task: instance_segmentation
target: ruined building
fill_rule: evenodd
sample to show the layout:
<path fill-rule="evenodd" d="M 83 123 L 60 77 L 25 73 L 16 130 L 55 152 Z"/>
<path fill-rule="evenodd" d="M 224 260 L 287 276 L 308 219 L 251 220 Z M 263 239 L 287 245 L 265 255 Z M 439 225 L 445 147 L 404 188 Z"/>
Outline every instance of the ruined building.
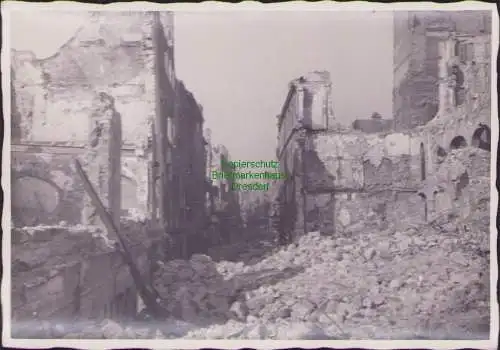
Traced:
<path fill-rule="evenodd" d="M 390 223 L 405 220 L 416 223 L 422 223 L 451 208 L 466 208 L 474 198 L 467 187 L 468 180 L 480 173 L 489 175 L 489 158 L 471 155 L 476 160 L 464 161 L 465 166 L 441 166 L 454 149 L 470 145 L 486 151 L 490 149 L 491 95 L 491 27 L 491 18 L 481 13 L 466 12 L 441 15 L 454 25 L 422 27 L 429 19 L 417 13 L 399 12 L 395 14 L 395 32 L 400 36 L 401 17 L 408 19 L 404 28 L 405 39 L 395 40 L 394 112 L 396 130 L 376 132 L 339 128 L 332 111 L 330 92 L 331 82 L 328 72 L 314 72 L 291 82 L 289 92 L 278 119 L 278 144 L 277 155 L 283 171 L 290 175 L 284 184 L 285 190 L 281 218 L 284 229 L 297 234 L 317 230 L 327 233 L 343 232 L 357 223 L 382 229 Z M 479 29 L 469 35 L 469 18 L 474 18 Z M 403 56 L 402 44 L 409 48 Z"/>
<path fill-rule="evenodd" d="M 32 53 L 13 51 L 12 56 L 12 116 L 13 220 L 16 226 L 29 226 L 64 221 L 70 224 L 85 222 L 83 190 L 70 165 L 72 158 L 84 155 L 94 124 L 89 120 L 95 109 L 96 96 L 103 92 L 113 100 L 113 107 L 119 117 L 122 145 L 108 156 L 121 160 L 120 174 L 121 186 L 111 190 L 110 198 L 120 198 L 118 217 L 130 214 L 147 219 L 172 232 L 201 224 L 204 220 L 203 181 L 205 177 L 202 110 L 192 95 L 175 76 L 173 29 L 173 14 L 166 12 L 101 12 L 88 15 L 84 25 L 53 56 L 39 60 Z M 88 167 L 90 177 L 95 176 Z"/>
<path fill-rule="evenodd" d="M 422 12 L 395 11 L 394 16 L 394 88 L 393 93 L 395 126 L 397 130 L 402 130 L 425 124 L 437 115 L 439 108 L 439 84 L 441 65 L 447 59 L 441 55 L 446 50 L 446 57 L 454 56 L 461 62 L 473 62 L 474 51 L 478 49 L 473 43 L 481 40 L 488 44 L 488 35 L 491 35 L 491 14 L 487 11 L 442 11 Z M 455 37 L 446 49 L 442 48 L 443 38 L 450 35 Z M 463 91 L 458 85 L 456 91 L 458 100 L 462 99 Z"/>
<path fill-rule="evenodd" d="M 128 267 L 115 247 L 102 240 L 102 226 L 96 209 L 88 199 L 73 163 L 73 159 L 79 159 L 94 188 L 125 236 L 141 276 L 148 281 L 151 270 L 151 247 L 160 247 L 166 232 L 173 234 L 176 252 L 169 258 L 184 257 L 195 249 L 193 239 L 205 222 L 205 158 L 202 109 L 191 94 L 175 75 L 173 36 L 173 14 L 168 12 L 114 12 L 105 11 L 86 14 L 85 23 L 53 56 L 38 60 L 32 52 L 12 51 L 12 72 L 11 114 L 12 134 L 11 164 L 12 172 L 12 312 L 15 328 L 52 319 L 63 320 L 136 317 L 137 310 L 137 292 Z"/>

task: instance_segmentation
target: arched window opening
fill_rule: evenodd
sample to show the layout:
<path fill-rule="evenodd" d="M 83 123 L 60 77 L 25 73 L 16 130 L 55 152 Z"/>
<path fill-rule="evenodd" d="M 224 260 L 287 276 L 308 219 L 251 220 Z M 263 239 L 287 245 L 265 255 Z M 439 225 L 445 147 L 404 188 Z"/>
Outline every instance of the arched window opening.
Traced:
<path fill-rule="evenodd" d="M 62 195 L 61 189 L 51 182 L 41 178 L 29 176 L 23 176 L 15 179 L 12 184 L 12 201 L 13 213 L 12 217 L 15 224 L 22 226 L 35 226 L 47 222 L 48 219 L 56 216 L 60 207 Z"/>
<path fill-rule="evenodd" d="M 425 151 L 423 143 L 421 143 L 420 146 L 420 153 L 421 171 L 421 179 L 422 181 L 426 179 L 426 166 Z"/>
<path fill-rule="evenodd" d="M 481 125 L 474 133 L 472 137 L 472 143 L 471 141 L 472 146 L 491 152 L 491 132 L 489 127 L 485 125 Z"/>
<path fill-rule="evenodd" d="M 458 149 L 462 148 L 467 147 L 467 143 L 464 137 L 462 136 L 457 136 L 452 140 L 450 145 L 450 149 Z"/>
<path fill-rule="evenodd" d="M 428 218 L 428 214 L 427 199 L 425 194 L 421 193 L 419 193 L 419 195 L 423 202 L 424 208 L 424 221 L 427 222 Z"/>
<path fill-rule="evenodd" d="M 438 206 L 438 199 L 439 191 L 437 190 L 436 189 L 433 193 L 433 199 L 432 197 L 433 205 L 433 209 L 436 213 L 437 210 L 438 212 L 440 208 Z"/>

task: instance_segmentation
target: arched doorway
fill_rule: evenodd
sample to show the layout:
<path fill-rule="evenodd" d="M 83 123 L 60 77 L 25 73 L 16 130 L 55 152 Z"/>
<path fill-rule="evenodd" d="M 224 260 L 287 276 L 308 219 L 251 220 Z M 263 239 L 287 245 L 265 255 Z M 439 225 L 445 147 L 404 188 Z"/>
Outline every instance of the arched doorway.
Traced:
<path fill-rule="evenodd" d="M 467 143 L 466 139 L 462 136 L 457 136 L 451 141 L 450 145 L 450 149 L 458 149 L 462 148 L 467 147 Z"/>
<path fill-rule="evenodd" d="M 491 132 L 489 127 L 485 125 L 481 125 L 477 128 L 472 137 L 471 145 L 478 148 L 491 152 Z"/>
<path fill-rule="evenodd" d="M 423 182 L 426 178 L 426 164 L 425 155 L 425 151 L 423 143 L 421 143 L 420 146 L 420 153 L 421 171 L 421 179 Z"/>
<path fill-rule="evenodd" d="M 57 219 L 57 215 L 61 200 L 61 191 L 56 185 L 51 182 L 41 178 L 29 176 L 24 176 L 14 179 L 12 185 L 12 217 L 13 221 L 16 226 L 32 226 L 49 223 L 52 220 Z"/>

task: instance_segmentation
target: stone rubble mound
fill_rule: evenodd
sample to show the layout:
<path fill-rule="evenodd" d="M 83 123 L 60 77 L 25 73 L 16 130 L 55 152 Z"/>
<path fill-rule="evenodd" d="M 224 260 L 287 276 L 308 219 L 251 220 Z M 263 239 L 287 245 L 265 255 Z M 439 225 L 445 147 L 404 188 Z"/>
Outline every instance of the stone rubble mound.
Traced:
<path fill-rule="evenodd" d="M 471 337 L 488 332 L 489 296 L 489 260 L 488 231 L 489 211 L 478 208 L 473 214 L 476 220 L 470 221 L 468 231 L 464 233 L 458 226 L 459 222 L 448 222 L 445 228 L 426 225 L 401 229 L 393 225 L 383 232 L 368 232 L 361 230 L 338 237 L 325 237 L 316 232 L 310 233 L 287 247 L 253 265 L 245 265 L 241 263 L 221 262 L 208 271 L 195 266 L 202 260 L 198 255 L 190 263 L 176 261 L 165 264 L 157 286 L 164 285 L 161 294 L 166 304 L 173 310 L 175 304 L 186 305 L 188 300 L 195 301 L 197 312 L 174 315 L 188 321 L 210 313 L 229 318 L 225 324 L 194 330 L 183 336 L 188 338 L 283 339 L 331 339 L 372 337 L 377 338 L 413 338 L 417 336 L 435 338 Z M 209 258 L 204 256 L 204 266 L 211 265 Z M 470 241 L 466 235 L 483 238 Z"/>
<path fill-rule="evenodd" d="M 194 255 L 189 261 L 183 260 L 173 260 L 166 263 L 160 263 L 159 269 L 154 273 L 153 280 L 153 286 L 158 293 L 161 300 L 161 304 L 175 317 L 182 320 L 191 321 L 198 321 L 201 319 L 219 319 L 224 320 L 228 318 L 230 306 L 230 299 L 235 293 L 232 284 L 225 280 L 223 276 L 217 271 L 215 263 L 208 256 L 202 255 Z"/>

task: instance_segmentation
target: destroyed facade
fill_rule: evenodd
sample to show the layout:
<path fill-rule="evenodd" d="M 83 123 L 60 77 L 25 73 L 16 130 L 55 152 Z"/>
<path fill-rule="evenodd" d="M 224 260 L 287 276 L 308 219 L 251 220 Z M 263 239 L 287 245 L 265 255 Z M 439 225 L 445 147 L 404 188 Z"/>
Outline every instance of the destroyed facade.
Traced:
<path fill-rule="evenodd" d="M 478 175 L 489 174 L 489 162 L 485 163 L 478 158 L 463 169 L 456 166 L 440 167 L 452 150 L 470 145 L 490 152 L 491 122 L 491 14 L 473 12 L 416 12 L 396 11 L 394 15 L 395 46 L 394 53 L 394 120 L 376 120 L 382 125 L 368 125 L 354 122 L 353 129 L 339 127 L 333 112 L 330 91 L 332 82 L 328 72 L 313 72 L 291 82 L 289 92 L 278 119 L 278 144 L 277 155 L 283 171 L 291 175 L 285 183 L 284 201 L 281 217 L 284 227 L 298 235 L 317 230 L 330 234 L 342 232 L 359 223 L 373 222 L 374 227 L 385 228 L 389 222 L 404 220 L 416 223 L 427 222 L 453 207 L 461 207 L 465 217 L 474 197 L 467 184 Z"/>
<path fill-rule="evenodd" d="M 408 46 L 395 44 L 394 116 L 387 120 L 374 113 L 371 119 L 359 119 L 352 128 L 342 127 L 331 103 L 332 80 L 328 72 L 315 71 L 293 81 L 278 121 L 278 159 L 285 174 L 282 225 L 295 234 L 295 242 L 280 250 L 270 243 L 267 213 L 275 186 L 266 194 L 232 192 L 230 179 L 212 179 L 212 171 L 227 171 L 223 165 L 231 160 L 227 149 L 213 141 L 209 130 L 203 130 L 203 110 L 189 90 L 176 78 L 173 56 L 173 19 L 171 13 L 103 12 L 89 16 L 89 23 L 52 57 L 41 60 L 26 52 L 14 52 L 12 60 L 12 218 L 12 336 L 20 338 L 134 338 L 189 338 L 188 331 L 173 332 L 179 320 L 194 323 L 208 320 L 220 330 L 195 329 L 196 338 L 295 339 L 372 339 L 391 329 L 393 339 L 401 339 L 401 330 L 419 334 L 421 328 L 442 331 L 456 319 L 468 326 L 489 330 L 488 241 L 483 235 L 489 230 L 489 205 L 491 30 L 486 26 L 467 37 L 467 28 L 453 23 L 457 14 L 434 16 L 452 26 L 436 28 L 433 13 L 395 12 L 395 31 L 411 39 Z M 79 159 L 104 204 L 118 225 L 139 271 L 173 319 L 159 321 L 162 327 L 128 332 L 141 307 L 136 284 L 111 234 L 104 235 L 100 212 L 87 197 L 72 160 Z M 252 258 L 243 259 L 234 245 L 222 246 L 239 256 L 234 263 L 198 254 L 211 245 L 217 248 L 236 239 Z M 251 246 L 256 241 L 266 246 L 262 254 Z M 249 230 L 240 230 L 240 209 Z M 456 214 L 460 220 L 447 219 Z"/>

